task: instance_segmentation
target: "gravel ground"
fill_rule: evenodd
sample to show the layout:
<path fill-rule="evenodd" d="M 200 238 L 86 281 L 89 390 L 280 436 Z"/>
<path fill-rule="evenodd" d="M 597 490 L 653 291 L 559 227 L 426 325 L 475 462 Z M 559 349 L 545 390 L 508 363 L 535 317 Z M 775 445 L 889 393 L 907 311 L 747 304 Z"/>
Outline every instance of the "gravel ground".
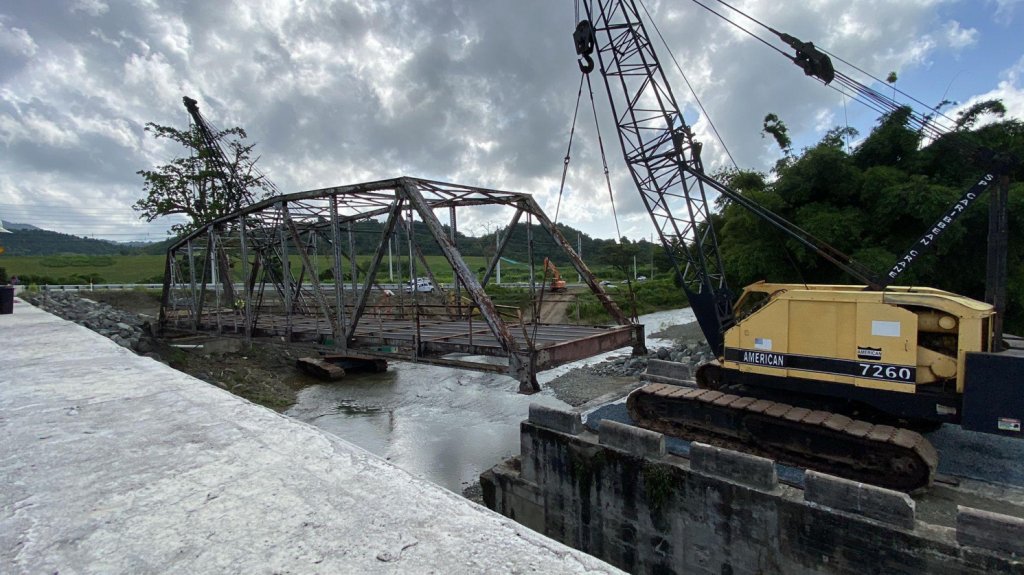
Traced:
<path fill-rule="evenodd" d="M 575 408 L 601 397 L 624 396 L 641 385 L 638 376 L 646 370 L 648 360 L 653 358 L 673 361 L 689 365 L 692 372 L 699 365 L 711 359 L 712 355 L 697 324 L 693 322 L 689 324 L 672 326 L 648 337 L 672 341 L 674 345 L 650 349 L 646 357 L 633 357 L 627 354 L 610 358 L 606 361 L 573 369 L 546 384 L 558 398 Z"/>

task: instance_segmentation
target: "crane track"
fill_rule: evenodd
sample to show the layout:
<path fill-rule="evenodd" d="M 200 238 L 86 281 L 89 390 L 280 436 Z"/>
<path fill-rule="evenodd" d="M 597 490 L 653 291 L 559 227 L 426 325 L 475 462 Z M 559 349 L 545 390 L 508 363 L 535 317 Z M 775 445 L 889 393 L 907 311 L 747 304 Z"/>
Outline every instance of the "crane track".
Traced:
<path fill-rule="evenodd" d="M 858 481 L 907 492 L 921 491 L 932 484 L 938 459 L 935 448 L 919 433 L 906 429 L 874 424 L 827 411 L 813 410 L 784 403 L 703 389 L 661 384 L 651 384 L 632 392 L 627 402 L 628 411 L 637 425 L 671 435 L 710 443 L 772 458 L 781 463 L 808 468 Z"/>

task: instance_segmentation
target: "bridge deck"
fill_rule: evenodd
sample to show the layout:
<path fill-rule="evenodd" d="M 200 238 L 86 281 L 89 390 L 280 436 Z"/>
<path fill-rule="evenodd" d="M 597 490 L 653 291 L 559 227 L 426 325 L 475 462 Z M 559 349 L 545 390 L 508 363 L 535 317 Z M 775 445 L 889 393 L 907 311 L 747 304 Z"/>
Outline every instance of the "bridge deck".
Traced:
<path fill-rule="evenodd" d="M 477 356 L 509 357 L 484 321 L 479 318 L 453 320 L 434 317 L 421 317 L 416 320 L 372 317 L 360 319 L 348 349 L 396 360 L 409 360 L 446 365 L 457 363 L 463 367 L 485 371 L 506 371 L 506 367 L 484 362 L 458 362 L 446 357 L 452 354 L 465 354 Z M 541 371 L 608 351 L 633 345 L 638 326 L 607 326 L 527 323 L 508 324 L 519 353 L 529 353 L 531 341 L 536 352 L 536 371 Z M 271 314 L 263 312 L 257 320 L 253 332 L 254 337 L 285 337 L 290 340 L 331 344 L 331 326 L 323 317 Z M 240 335 L 244 333 L 244 320 L 238 312 L 223 312 L 218 315 L 215 311 L 203 313 L 198 331 Z M 192 327 L 179 320 L 178 327 Z M 172 318 L 168 326 L 175 326 Z"/>

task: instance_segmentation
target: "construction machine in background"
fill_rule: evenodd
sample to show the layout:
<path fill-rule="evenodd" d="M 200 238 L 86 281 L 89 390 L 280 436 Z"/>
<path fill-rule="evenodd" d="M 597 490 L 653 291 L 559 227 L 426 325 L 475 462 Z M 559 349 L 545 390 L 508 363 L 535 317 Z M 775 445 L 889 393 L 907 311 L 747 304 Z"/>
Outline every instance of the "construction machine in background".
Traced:
<path fill-rule="evenodd" d="M 845 255 L 704 173 L 700 147 L 678 106 L 634 0 L 583 0 L 583 12 L 573 35 L 583 74 L 600 69 L 611 105 L 624 158 L 698 322 L 717 359 L 698 368 L 696 389 L 654 383 L 632 393 L 626 405 L 638 426 L 769 456 L 777 460 L 899 490 L 916 491 L 932 484 L 938 460 L 934 447 L 918 432 L 948 422 L 981 432 L 1019 437 L 1024 416 L 1024 356 L 1020 350 L 1000 350 L 994 327 L 996 312 L 990 304 L 937 289 L 888 285 L 986 188 L 1005 181 L 1005 166 L 994 164 L 949 212 L 892 269 L 884 282 Z M 856 285 L 822 285 L 754 283 L 735 298 L 727 284 L 707 196 L 709 189 L 743 206 L 858 279 Z M 775 32 L 797 53 L 789 59 L 826 84 L 838 76 L 828 57 L 808 42 Z"/>
<path fill-rule="evenodd" d="M 567 282 L 562 278 L 559 270 L 548 258 L 544 258 L 543 265 L 545 272 L 550 272 L 552 278 L 548 286 L 548 291 L 555 293 L 567 292 Z"/>

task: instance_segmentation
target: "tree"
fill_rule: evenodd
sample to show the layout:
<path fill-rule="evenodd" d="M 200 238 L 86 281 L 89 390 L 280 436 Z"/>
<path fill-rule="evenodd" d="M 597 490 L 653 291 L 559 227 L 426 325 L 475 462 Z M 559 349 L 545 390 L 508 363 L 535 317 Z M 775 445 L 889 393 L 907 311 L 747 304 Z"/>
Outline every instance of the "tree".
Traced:
<path fill-rule="evenodd" d="M 635 243 L 631 242 L 628 238 L 622 237 L 620 243 L 610 243 L 605 245 L 600 248 L 598 256 L 600 262 L 610 266 L 619 272 L 626 278 L 632 278 L 635 259 L 639 253 L 639 246 Z"/>
<path fill-rule="evenodd" d="M 775 113 L 768 113 L 763 120 L 762 138 L 766 135 L 771 135 L 779 147 L 787 156 L 791 154 L 791 147 L 792 143 L 791 139 L 788 135 L 788 128 L 780 118 Z"/>
<path fill-rule="evenodd" d="M 171 234 L 184 235 L 211 221 L 234 212 L 267 196 L 271 188 L 263 175 L 257 172 L 252 154 L 255 144 L 245 144 L 246 132 L 239 127 L 214 132 L 214 137 L 224 152 L 225 158 L 240 184 L 235 191 L 230 191 L 225 185 L 211 154 L 203 143 L 198 127 L 194 126 L 185 131 L 148 122 L 144 130 L 158 140 L 166 139 L 183 146 L 186 154 L 152 170 L 141 170 L 136 173 L 143 177 L 143 190 L 146 196 L 135 203 L 132 208 L 141 213 L 139 217 L 151 222 L 159 217 L 180 214 L 189 217 L 188 223 L 172 225 Z"/>
<path fill-rule="evenodd" d="M 988 167 L 972 152 L 983 148 L 1009 158 L 1024 157 L 1024 124 L 1014 119 L 991 123 L 973 130 L 973 119 L 982 114 L 1000 114 L 998 104 L 982 102 L 964 112 L 960 128 L 921 145 L 922 135 L 907 126 L 908 109 L 902 108 L 884 117 L 859 147 L 851 153 L 843 145 L 846 129 L 832 129 L 819 143 L 803 151 L 771 181 L 756 172 L 729 171 L 726 181 L 739 192 L 838 248 L 878 274 L 884 273 Z M 731 284 L 738 287 L 761 279 L 778 282 L 851 283 L 852 278 L 774 229 L 739 205 L 723 201 L 721 214 L 724 224 L 718 227 L 723 263 Z M 975 204 L 937 242 L 933 252 L 920 258 L 899 279 L 899 284 L 932 286 L 978 299 L 984 298 L 987 209 Z M 1024 166 L 1018 161 L 1009 162 L 1011 184 L 1009 214 L 1010 231 L 1007 324 L 1009 331 L 1024 329 L 1024 227 Z"/>
<path fill-rule="evenodd" d="M 957 114 L 957 119 L 955 124 L 956 130 L 968 130 L 972 128 L 981 115 L 987 114 L 991 114 L 1001 118 L 1005 116 L 1006 112 L 1005 106 L 1001 100 L 985 100 L 977 103 L 962 111 Z"/>

